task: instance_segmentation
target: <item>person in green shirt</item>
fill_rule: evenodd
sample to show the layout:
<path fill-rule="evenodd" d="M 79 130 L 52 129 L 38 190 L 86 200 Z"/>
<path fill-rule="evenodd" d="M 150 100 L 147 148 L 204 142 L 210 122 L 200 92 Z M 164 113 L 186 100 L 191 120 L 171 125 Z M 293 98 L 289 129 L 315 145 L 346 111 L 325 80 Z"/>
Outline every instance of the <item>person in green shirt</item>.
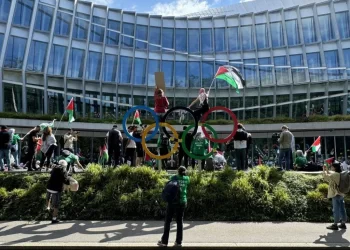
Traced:
<path fill-rule="evenodd" d="M 174 246 L 181 246 L 183 238 L 183 223 L 184 213 L 187 206 L 187 189 L 190 182 L 190 178 L 186 174 L 186 168 L 182 165 L 178 170 L 178 174 L 169 178 L 173 181 L 178 181 L 180 188 L 179 193 L 180 191 L 179 198 L 175 202 L 168 203 L 164 227 L 164 231 L 163 235 L 161 239 L 158 243 L 158 246 L 166 247 L 168 244 L 170 229 L 170 225 L 172 221 L 174 214 L 176 213 L 177 232 L 176 236 L 176 240 Z"/>
<path fill-rule="evenodd" d="M 14 159 L 15 168 L 20 168 L 18 167 L 19 162 L 18 155 L 18 143 L 21 139 L 21 137 L 17 134 L 15 134 L 15 129 L 13 128 L 9 130 L 12 134 L 11 149 L 11 153 Z"/>
<path fill-rule="evenodd" d="M 62 154 L 58 159 L 58 161 L 63 160 L 65 160 L 67 163 L 67 173 L 72 165 L 72 169 L 73 173 L 75 172 L 74 168 L 74 164 L 75 164 L 80 168 L 84 170 L 84 168 L 83 167 L 79 161 L 79 156 L 76 155 L 67 150 L 62 150 Z"/>
<path fill-rule="evenodd" d="M 301 169 L 305 168 L 306 164 L 307 164 L 307 160 L 305 156 L 301 150 L 297 150 L 296 153 L 296 157 L 294 163 L 294 169 L 297 170 L 303 170 Z"/>
<path fill-rule="evenodd" d="M 198 156 L 203 156 L 208 153 L 208 150 L 209 142 L 204 136 L 201 132 L 198 132 L 196 136 L 194 138 L 191 145 L 191 153 Z M 201 168 L 202 169 L 204 169 L 205 164 L 205 160 L 200 160 Z M 195 162 L 193 159 L 192 161 L 192 166 L 193 170 L 195 166 Z"/>

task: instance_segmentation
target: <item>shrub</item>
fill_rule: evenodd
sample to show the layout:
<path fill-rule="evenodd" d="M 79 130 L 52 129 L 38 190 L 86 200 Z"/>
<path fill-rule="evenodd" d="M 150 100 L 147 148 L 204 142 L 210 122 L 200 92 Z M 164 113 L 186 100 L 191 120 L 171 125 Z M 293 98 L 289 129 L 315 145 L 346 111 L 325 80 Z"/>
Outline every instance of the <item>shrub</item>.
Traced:
<path fill-rule="evenodd" d="M 191 180 L 188 190 L 188 207 L 186 211 L 186 219 L 197 220 L 262 221 L 328 221 L 331 216 L 331 203 L 324 199 L 327 186 L 323 181 L 321 176 L 307 176 L 292 172 L 279 172 L 275 169 L 264 166 L 260 166 L 247 173 L 226 169 L 220 172 L 202 172 L 188 171 Z M 85 174 L 78 174 L 73 177 L 79 181 L 80 188 L 78 192 L 65 192 L 62 197 L 62 202 L 60 208 L 60 218 L 65 219 L 88 220 L 131 220 L 163 219 L 166 205 L 161 198 L 161 192 L 168 178 L 168 173 L 155 171 L 147 167 L 133 168 L 123 166 L 116 169 L 105 169 L 95 164 L 90 164 Z M 49 174 L 29 174 L 25 173 L 11 174 L 1 173 L 0 178 L 0 220 L 40 220 L 49 219 L 49 215 L 45 210 L 46 185 Z"/>

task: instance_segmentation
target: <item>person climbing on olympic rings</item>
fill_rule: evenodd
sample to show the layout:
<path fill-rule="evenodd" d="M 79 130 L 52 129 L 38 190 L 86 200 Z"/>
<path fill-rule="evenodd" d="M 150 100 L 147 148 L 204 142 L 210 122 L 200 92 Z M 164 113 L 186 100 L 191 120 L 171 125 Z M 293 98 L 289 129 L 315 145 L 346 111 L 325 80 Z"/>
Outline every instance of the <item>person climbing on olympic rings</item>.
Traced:
<path fill-rule="evenodd" d="M 199 93 L 198 97 L 187 107 L 190 108 L 196 103 L 199 101 L 199 108 L 195 109 L 194 112 L 195 115 L 198 119 L 199 122 L 203 114 L 207 112 L 209 109 L 208 98 L 208 94 L 207 94 L 205 89 L 203 88 L 202 87 L 199 91 Z"/>
<path fill-rule="evenodd" d="M 169 106 L 169 102 L 163 90 L 157 87 L 155 88 L 154 97 L 154 101 L 155 105 L 154 110 L 159 118 L 160 121 L 162 117 L 166 112 L 166 108 L 167 110 Z M 161 132 L 161 129 L 160 130 Z"/>

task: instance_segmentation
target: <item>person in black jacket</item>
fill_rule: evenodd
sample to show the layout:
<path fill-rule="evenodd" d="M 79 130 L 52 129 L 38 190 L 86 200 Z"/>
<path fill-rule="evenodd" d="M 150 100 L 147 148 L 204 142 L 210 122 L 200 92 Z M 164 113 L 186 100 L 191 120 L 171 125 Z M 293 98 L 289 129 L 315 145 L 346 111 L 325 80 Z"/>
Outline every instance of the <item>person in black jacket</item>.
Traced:
<path fill-rule="evenodd" d="M 53 208 L 53 213 L 52 224 L 56 224 L 60 221 L 57 219 L 60 202 L 61 198 L 61 194 L 63 190 L 63 186 L 64 184 L 69 185 L 70 183 L 70 178 L 69 178 L 67 173 L 66 168 L 68 164 L 65 160 L 60 160 L 56 166 L 52 169 L 50 178 L 47 185 L 47 194 L 46 198 L 47 202 L 47 207 L 48 209 Z M 50 205 L 51 202 L 51 207 Z"/>
<path fill-rule="evenodd" d="M 181 142 L 179 147 L 178 162 L 178 167 L 182 166 L 181 163 L 182 163 L 182 159 L 184 159 L 184 165 L 187 170 L 188 166 L 189 157 L 184 151 L 182 147 L 182 143 Z M 186 134 L 185 140 L 185 144 L 189 152 L 191 149 L 191 147 L 193 138 L 191 132 L 190 132 Z M 183 131 L 179 133 L 179 139 L 181 139 L 184 132 L 187 128 L 187 126 L 184 126 L 183 129 Z"/>
<path fill-rule="evenodd" d="M 117 129 L 117 125 L 114 125 L 112 129 L 112 130 L 109 131 L 107 135 L 107 143 L 109 159 L 108 161 L 108 165 L 111 165 L 112 156 L 114 159 L 114 166 L 118 166 L 119 164 L 121 149 L 121 145 L 123 141 L 123 138 L 120 131 Z"/>
<path fill-rule="evenodd" d="M 11 136 L 7 129 L 7 126 L 1 126 L 0 135 L 0 171 L 4 171 L 4 164 L 7 164 L 8 169 L 10 169 L 10 158 L 11 150 L 10 152 L 11 144 Z"/>

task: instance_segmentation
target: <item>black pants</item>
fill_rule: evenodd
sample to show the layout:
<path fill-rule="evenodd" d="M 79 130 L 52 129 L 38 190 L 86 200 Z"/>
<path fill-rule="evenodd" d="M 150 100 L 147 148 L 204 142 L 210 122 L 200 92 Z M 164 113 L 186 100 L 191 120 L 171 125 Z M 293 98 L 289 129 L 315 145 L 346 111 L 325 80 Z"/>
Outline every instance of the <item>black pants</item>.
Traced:
<path fill-rule="evenodd" d="M 246 156 L 247 158 L 246 152 L 246 148 L 242 148 L 244 149 L 235 149 L 235 154 L 236 164 L 237 170 L 244 170 L 246 166 Z"/>
<path fill-rule="evenodd" d="M 114 162 L 114 166 L 116 166 L 120 164 L 119 162 L 120 158 L 120 147 L 115 147 L 109 146 L 108 149 L 108 153 L 109 157 L 108 161 L 108 165 L 111 165 L 112 157 L 113 155 Z"/>
<path fill-rule="evenodd" d="M 194 114 L 196 118 L 200 121 L 201 118 L 203 114 L 207 112 L 209 109 L 209 105 L 202 105 L 201 107 L 195 110 L 194 109 Z"/>
<path fill-rule="evenodd" d="M 205 160 L 201 160 L 201 169 L 204 170 L 205 164 Z M 191 163 L 193 170 L 195 167 L 195 163 L 196 163 L 194 158 L 193 160 L 192 158 Z"/>
<path fill-rule="evenodd" d="M 35 153 L 35 149 L 33 148 L 28 148 L 27 152 L 24 159 L 25 164 L 25 167 L 29 168 L 28 169 L 28 170 L 32 170 L 34 168 L 35 170 L 35 162 L 33 158 L 34 158 Z"/>
<path fill-rule="evenodd" d="M 123 163 L 127 163 L 128 159 L 131 163 L 131 166 L 135 166 L 134 158 L 135 154 L 136 148 L 126 148 L 125 155 L 125 162 Z"/>
<path fill-rule="evenodd" d="M 178 165 L 180 168 L 182 161 L 183 158 L 184 160 L 184 165 L 187 169 L 188 167 L 188 162 L 189 158 L 187 154 L 180 148 L 178 156 Z"/>
<path fill-rule="evenodd" d="M 47 168 L 50 164 L 50 163 L 52 155 L 55 150 L 57 146 L 55 145 L 51 145 L 47 151 L 46 154 L 42 153 L 42 157 L 40 163 L 40 168 L 42 168 L 44 164 L 44 163 L 46 159 L 46 164 Z"/>
<path fill-rule="evenodd" d="M 172 221 L 174 214 L 176 214 L 177 232 L 176 237 L 176 241 L 178 244 L 182 244 L 183 236 L 183 223 L 184 213 L 186 206 L 186 204 L 174 204 L 168 203 L 164 227 L 164 233 L 161 240 L 163 244 L 168 244 L 170 229 L 170 225 Z"/>

